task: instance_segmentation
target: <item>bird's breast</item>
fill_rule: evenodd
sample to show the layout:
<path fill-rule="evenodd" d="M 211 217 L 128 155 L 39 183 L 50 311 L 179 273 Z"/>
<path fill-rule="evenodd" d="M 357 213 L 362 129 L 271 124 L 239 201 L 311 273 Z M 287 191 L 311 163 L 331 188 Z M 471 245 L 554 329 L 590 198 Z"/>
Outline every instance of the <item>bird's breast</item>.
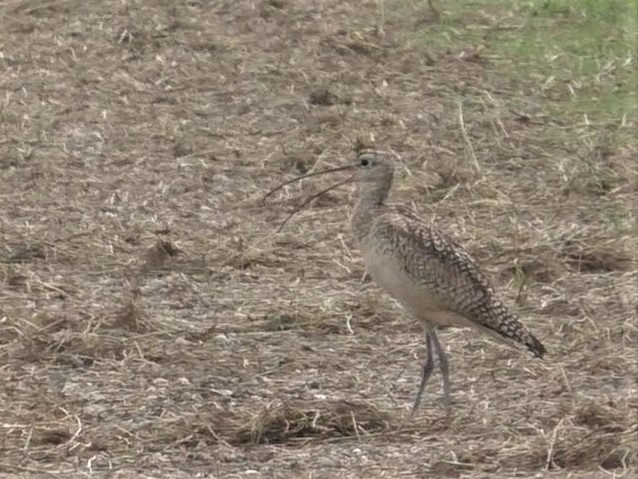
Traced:
<path fill-rule="evenodd" d="M 392 251 L 388 251 L 372 246 L 364 249 L 363 256 L 366 268 L 378 285 L 409 309 L 437 309 L 439 302 L 434 291 L 421 281 L 409 274 L 402 258 Z"/>
<path fill-rule="evenodd" d="M 377 284 L 417 317 L 433 326 L 450 326 L 463 327 L 467 326 L 467 320 L 450 308 L 449 302 L 442 295 L 434 273 L 429 273 L 426 264 L 416 269 L 421 273 L 417 278 L 408 271 L 416 268 L 407 268 L 405 263 L 406 259 L 402 257 L 394 250 L 381 248 L 376 245 L 364 245 L 362 254 L 366 268 Z"/>

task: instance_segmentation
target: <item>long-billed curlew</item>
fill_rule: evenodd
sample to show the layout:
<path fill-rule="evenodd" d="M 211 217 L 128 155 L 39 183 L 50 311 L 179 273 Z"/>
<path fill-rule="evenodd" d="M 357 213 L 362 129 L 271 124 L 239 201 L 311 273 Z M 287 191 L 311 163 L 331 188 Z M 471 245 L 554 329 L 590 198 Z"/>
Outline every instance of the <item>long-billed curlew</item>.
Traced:
<path fill-rule="evenodd" d="M 443 384 L 443 401 L 448 406 L 451 402 L 448 360 L 436 333 L 438 327 L 472 327 L 488 333 L 512 345 L 523 345 L 536 356 L 542 358 L 545 352 L 543 344 L 532 335 L 505 306 L 496 295 L 493 287 L 480 270 L 470 255 L 446 235 L 421 221 L 405 207 L 385 204 L 393 181 L 394 162 L 388 154 L 366 148 L 358 153 L 355 164 L 313 173 L 287 181 L 266 195 L 270 195 L 287 184 L 305 178 L 338 171 L 355 171 L 352 176 L 315 195 L 304 204 L 334 187 L 355 181 L 358 187 L 358 199 L 350 219 L 352 230 L 359 244 L 366 268 L 376 282 L 422 322 L 426 332 L 427 357 L 422 369 L 420 386 L 413 406 L 413 412 L 418 408 L 425 387 L 434 369 L 434 354 L 438 355 Z"/>

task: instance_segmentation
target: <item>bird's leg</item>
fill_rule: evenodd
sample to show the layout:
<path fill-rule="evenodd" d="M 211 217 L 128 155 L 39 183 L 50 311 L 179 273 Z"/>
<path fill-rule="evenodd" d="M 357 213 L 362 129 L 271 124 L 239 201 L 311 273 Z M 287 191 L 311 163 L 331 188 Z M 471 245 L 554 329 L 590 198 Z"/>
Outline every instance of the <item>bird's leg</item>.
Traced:
<path fill-rule="evenodd" d="M 425 337 L 426 341 L 426 345 L 427 357 L 422 369 L 421 381 L 420 385 L 412 410 L 412 415 L 417 410 L 420 404 L 422 397 L 422 395 L 428 380 L 432 373 L 434 368 L 433 349 L 431 332 L 428 330 Z"/>
<path fill-rule="evenodd" d="M 430 341 L 439 359 L 439 365 L 442 376 L 443 388 L 443 402 L 446 407 L 452 404 L 451 390 L 449 376 L 449 362 L 435 331 L 433 329 L 430 334 Z"/>

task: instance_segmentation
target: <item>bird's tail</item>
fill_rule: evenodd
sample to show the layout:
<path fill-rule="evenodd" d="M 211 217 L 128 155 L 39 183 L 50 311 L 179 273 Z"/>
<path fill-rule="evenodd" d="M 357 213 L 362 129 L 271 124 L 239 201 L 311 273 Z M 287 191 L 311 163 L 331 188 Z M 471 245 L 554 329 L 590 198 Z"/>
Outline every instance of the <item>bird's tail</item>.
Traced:
<path fill-rule="evenodd" d="M 512 341 L 525 346 L 534 356 L 541 358 L 546 354 L 546 347 L 531 333 L 530 333 L 514 314 L 510 313 L 504 305 L 498 300 L 495 299 L 490 309 L 489 320 L 482 323 L 482 325 L 502 338 Z"/>

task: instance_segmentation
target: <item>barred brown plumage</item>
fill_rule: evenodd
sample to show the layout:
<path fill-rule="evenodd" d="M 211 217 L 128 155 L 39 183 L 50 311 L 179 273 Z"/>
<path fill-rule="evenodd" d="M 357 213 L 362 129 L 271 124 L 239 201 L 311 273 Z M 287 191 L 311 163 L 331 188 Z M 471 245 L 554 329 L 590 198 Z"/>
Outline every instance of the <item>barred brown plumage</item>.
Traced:
<path fill-rule="evenodd" d="M 443 398 L 446 405 L 451 403 L 448 360 L 435 331 L 441 327 L 475 327 L 513 345 L 521 344 L 541 359 L 547 350 L 505 306 L 497 296 L 492 285 L 469 254 L 456 242 L 435 228 L 423 222 L 413 213 L 401 206 L 391 206 L 386 203 L 393 181 L 394 163 L 389 154 L 371 149 L 363 149 L 358 153 L 356 162 L 350 165 L 307 175 L 298 179 L 336 171 L 351 170 L 355 172 L 350 179 L 358 185 L 358 199 L 351 216 L 351 228 L 359 244 L 366 268 L 377 283 L 422 322 L 426 331 L 427 356 L 422 370 L 420 386 L 412 410 L 418 409 L 425 386 L 434 369 L 434 352 L 438 356 L 443 382 Z M 268 196 L 282 186 L 270 191 Z"/>

